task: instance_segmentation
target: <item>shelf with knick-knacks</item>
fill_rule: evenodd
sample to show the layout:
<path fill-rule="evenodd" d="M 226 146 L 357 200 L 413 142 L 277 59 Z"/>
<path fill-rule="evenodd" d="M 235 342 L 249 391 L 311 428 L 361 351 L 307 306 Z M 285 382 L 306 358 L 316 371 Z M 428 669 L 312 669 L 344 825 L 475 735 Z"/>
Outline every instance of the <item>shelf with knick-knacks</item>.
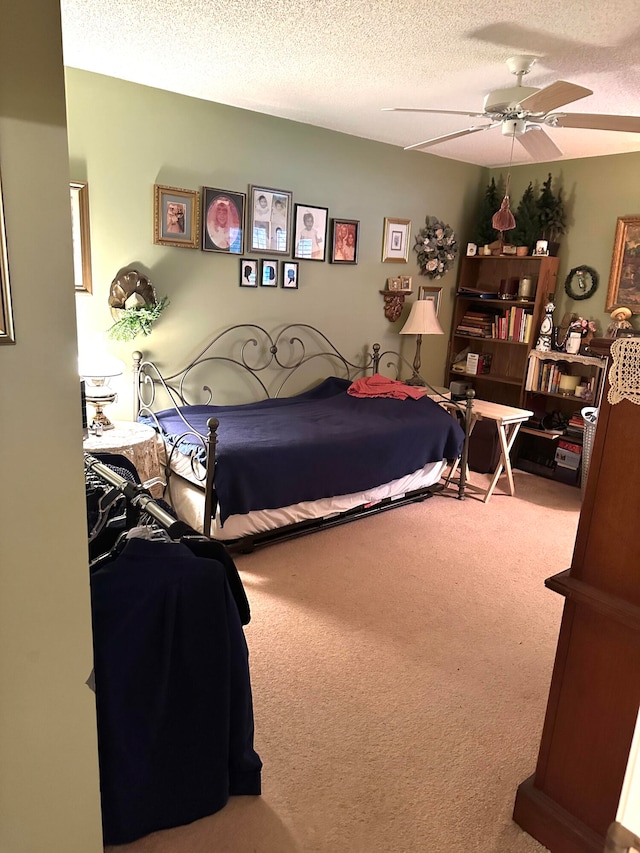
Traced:
<path fill-rule="evenodd" d="M 413 293 L 412 286 L 412 276 L 388 277 L 386 289 L 379 291 L 382 293 L 384 301 L 384 311 L 385 315 L 389 321 L 394 322 L 399 319 L 404 306 L 405 298 Z"/>

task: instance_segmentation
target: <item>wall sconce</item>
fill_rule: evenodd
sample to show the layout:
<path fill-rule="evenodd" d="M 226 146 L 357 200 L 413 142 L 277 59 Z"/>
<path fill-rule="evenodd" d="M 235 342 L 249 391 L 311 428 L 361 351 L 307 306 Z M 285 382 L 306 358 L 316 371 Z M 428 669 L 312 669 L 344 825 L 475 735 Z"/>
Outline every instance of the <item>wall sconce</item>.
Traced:
<path fill-rule="evenodd" d="M 92 426 L 101 430 L 114 429 L 113 425 L 104 413 L 103 408 L 117 399 L 117 392 L 110 387 L 109 380 L 124 373 L 125 366 L 123 362 L 107 354 L 98 354 L 79 358 L 79 374 L 85 381 L 85 399 L 96 409 L 92 421 Z"/>
<path fill-rule="evenodd" d="M 420 376 L 422 335 L 437 334 L 444 334 L 436 315 L 434 301 L 430 299 L 418 299 L 413 303 L 408 319 L 399 334 L 417 334 L 416 351 L 413 363 L 413 375 L 405 384 L 425 386 L 425 380 Z"/>

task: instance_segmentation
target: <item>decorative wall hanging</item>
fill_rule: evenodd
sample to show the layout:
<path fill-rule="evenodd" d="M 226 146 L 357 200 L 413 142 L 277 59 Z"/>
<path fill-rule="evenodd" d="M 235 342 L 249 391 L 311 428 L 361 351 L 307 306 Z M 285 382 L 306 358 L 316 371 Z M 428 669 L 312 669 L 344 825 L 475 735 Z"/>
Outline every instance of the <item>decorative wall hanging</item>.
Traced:
<path fill-rule="evenodd" d="M 248 237 L 249 251 L 288 255 L 290 251 L 291 239 L 291 219 L 293 200 L 292 193 L 288 191 L 251 185 L 249 189 L 249 233 Z"/>
<path fill-rule="evenodd" d="M 417 259 L 421 274 L 433 279 L 440 279 L 451 269 L 458 251 L 457 239 L 455 234 L 448 224 L 442 222 L 435 217 L 426 216 L 425 225 L 417 234 L 414 250 L 417 254 Z"/>
<path fill-rule="evenodd" d="M 596 291 L 599 283 L 599 276 L 596 270 L 588 266 L 582 265 L 571 270 L 567 276 L 564 286 L 566 294 L 575 300 L 582 300 L 590 298 Z"/>
<path fill-rule="evenodd" d="M 74 284 L 76 292 L 92 293 L 92 280 L 91 265 L 88 184 L 84 182 L 70 182 L 70 189 L 72 234 L 72 240 L 74 264 Z"/>
<path fill-rule="evenodd" d="M 245 194 L 207 187 L 202 187 L 202 250 L 235 254 L 242 254 L 244 243 L 244 215 L 246 198 Z"/>
<path fill-rule="evenodd" d="M 299 282 L 299 266 L 298 262 L 282 261 L 282 276 L 281 287 L 288 289 L 297 289 Z"/>
<path fill-rule="evenodd" d="M 253 259 L 241 258 L 240 261 L 240 286 L 245 287 L 258 287 L 258 261 Z"/>
<path fill-rule="evenodd" d="M 113 281 L 110 288 L 108 303 L 115 322 L 108 330 L 109 337 L 116 340 L 127 341 L 133 340 L 139 335 L 147 336 L 151 334 L 153 324 L 169 304 L 167 297 L 157 301 L 154 287 L 146 276 L 133 269 L 122 271 Z"/>
<path fill-rule="evenodd" d="M 384 262 L 406 263 L 408 261 L 409 245 L 409 239 L 411 228 L 411 220 L 403 219 L 396 219 L 385 217 L 384 222 L 382 260 Z"/>
<path fill-rule="evenodd" d="M 293 257 L 297 259 L 324 261 L 326 257 L 327 232 L 328 224 L 328 209 L 323 207 L 295 204 L 295 231 Z"/>
<path fill-rule="evenodd" d="M 359 237 L 359 228 L 360 224 L 358 220 L 338 219 L 331 219 L 331 225 L 332 239 L 331 243 L 330 262 L 340 264 L 356 264 L 358 259 Z"/>
<path fill-rule="evenodd" d="M 628 217 L 618 217 L 615 236 L 613 253 L 606 307 L 606 311 L 611 312 L 615 307 L 625 306 L 629 308 L 633 314 L 640 314 L 640 217 Z"/>
<path fill-rule="evenodd" d="M 261 269 L 260 282 L 261 286 L 270 287 L 278 287 L 278 271 L 277 260 L 266 259 L 261 261 Z"/>
<path fill-rule="evenodd" d="M 180 247 L 195 249 L 199 248 L 200 235 L 199 230 L 199 208 L 200 196 L 199 192 L 160 185 L 154 185 L 154 243 L 167 246 Z"/>

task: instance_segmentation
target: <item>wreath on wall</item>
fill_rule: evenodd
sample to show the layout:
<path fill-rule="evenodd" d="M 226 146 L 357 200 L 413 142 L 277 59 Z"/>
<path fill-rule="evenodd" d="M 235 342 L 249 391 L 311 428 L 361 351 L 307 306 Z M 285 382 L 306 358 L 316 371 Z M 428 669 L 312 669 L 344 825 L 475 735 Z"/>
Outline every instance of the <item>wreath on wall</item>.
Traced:
<path fill-rule="evenodd" d="M 448 224 L 442 222 L 435 217 L 426 216 L 425 225 L 417 234 L 414 248 L 416 252 L 420 273 L 432 279 L 441 279 L 452 266 L 458 251 L 457 239 L 455 234 Z"/>

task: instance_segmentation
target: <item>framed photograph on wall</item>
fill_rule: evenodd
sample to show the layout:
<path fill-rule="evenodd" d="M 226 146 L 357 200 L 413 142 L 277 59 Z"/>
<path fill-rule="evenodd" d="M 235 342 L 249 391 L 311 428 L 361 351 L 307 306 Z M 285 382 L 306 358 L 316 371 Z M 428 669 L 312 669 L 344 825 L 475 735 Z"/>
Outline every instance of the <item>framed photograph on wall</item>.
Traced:
<path fill-rule="evenodd" d="M 295 204 L 295 213 L 294 244 L 293 257 L 297 259 L 324 261 L 326 257 L 326 249 L 328 221 L 328 209 L 323 207 Z"/>
<path fill-rule="evenodd" d="M 265 259 L 261 261 L 261 273 L 260 282 L 261 286 L 270 287 L 278 287 L 278 264 L 277 260 Z"/>
<path fill-rule="evenodd" d="M 245 258 L 240 258 L 240 279 L 239 284 L 243 287 L 258 287 L 258 261 L 253 259 Z"/>
<path fill-rule="evenodd" d="M 292 193 L 288 191 L 250 185 L 249 189 L 248 216 L 249 247 L 247 251 L 258 252 L 264 252 L 287 255 L 290 251 L 291 231 Z"/>
<path fill-rule="evenodd" d="M 190 248 L 195 249 L 199 248 L 200 232 L 199 234 L 200 196 L 198 191 L 189 190 L 160 185 L 154 185 L 154 243 L 167 246 Z"/>
<path fill-rule="evenodd" d="M 332 236 L 330 258 L 330 263 L 347 264 L 356 264 L 358 257 L 359 231 L 360 223 L 358 220 L 336 219 L 331 219 L 331 232 Z"/>
<path fill-rule="evenodd" d="M 640 244 L 640 216 L 625 216 L 617 219 L 609 283 L 606 304 L 606 311 L 610 312 L 617 307 L 628 307 L 633 314 L 640 314 L 640 252 L 638 248 Z"/>
<path fill-rule="evenodd" d="M 297 262 L 283 261 L 282 264 L 282 276 L 281 287 L 289 289 L 298 289 L 299 264 Z"/>
<path fill-rule="evenodd" d="M 70 182 L 70 189 L 73 257 L 74 261 L 74 284 L 76 292 L 92 293 L 92 282 L 90 240 L 88 187 L 87 182 Z"/>
<path fill-rule="evenodd" d="M 5 227 L 2 196 L 2 189 L 0 184 L 0 344 L 11 344 L 15 342 L 12 307 L 11 302 L 9 280 L 9 269 Z"/>
<path fill-rule="evenodd" d="M 428 286 L 420 286 L 418 290 L 418 300 L 428 300 L 433 301 L 436 317 L 438 314 L 441 301 L 442 287 Z"/>
<path fill-rule="evenodd" d="M 207 187 L 202 187 L 202 250 L 235 254 L 242 254 L 244 246 L 244 221 L 246 194 Z"/>
<path fill-rule="evenodd" d="M 409 244 L 411 225 L 411 221 L 404 219 L 397 219 L 385 217 L 384 222 L 382 258 L 382 262 L 389 262 L 404 263 L 408 262 Z"/>

